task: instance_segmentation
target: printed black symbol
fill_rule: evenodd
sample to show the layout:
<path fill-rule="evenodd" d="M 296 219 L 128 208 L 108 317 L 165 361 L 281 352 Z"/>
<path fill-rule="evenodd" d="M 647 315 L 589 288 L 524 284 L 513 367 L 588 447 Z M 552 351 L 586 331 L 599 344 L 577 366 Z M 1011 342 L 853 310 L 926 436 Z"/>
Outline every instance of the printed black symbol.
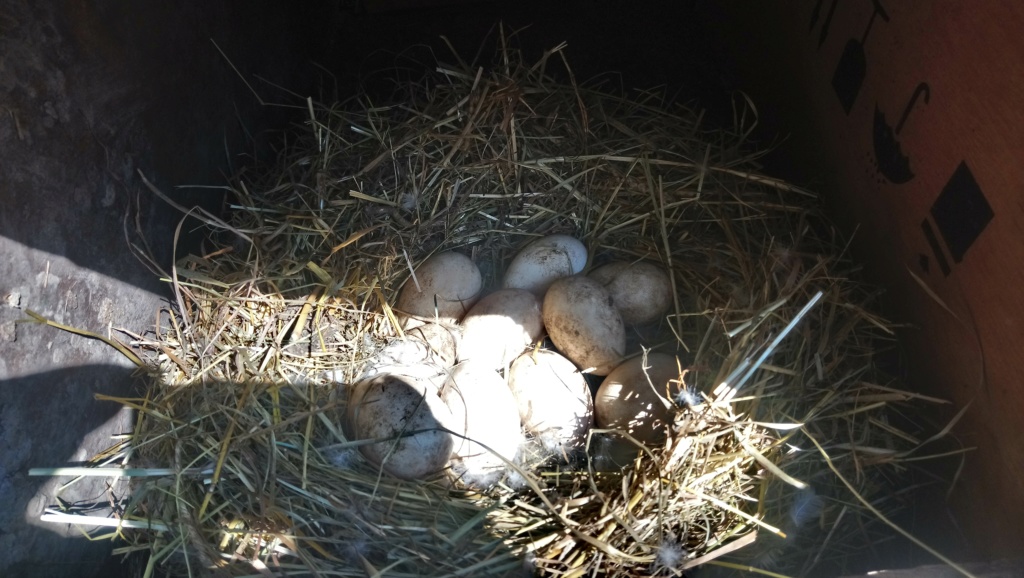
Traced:
<path fill-rule="evenodd" d="M 921 270 L 925 273 L 930 273 L 930 260 L 926 254 L 920 253 L 918 256 L 918 264 Z M 923 223 L 927 226 L 927 220 Z M 929 231 L 930 229 L 930 225 L 928 225 Z"/>
<path fill-rule="evenodd" d="M 911 98 L 905 107 L 895 129 L 888 124 L 885 117 L 876 104 L 874 116 L 873 139 L 875 156 L 879 172 L 891 182 L 897 184 L 906 183 L 914 177 L 908 156 L 904 155 L 897 137 L 905 124 L 917 101 L 922 98 L 926 105 L 930 99 L 930 90 L 927 83 L 922 82 L 916 88 Z"/>
<path fill-rule="evenodd" d="M 931 215 L 954 262 L 959 263 L 963 260 L 965 253 L 980 235 L 995 215 L 972 173 L 965 162 L 961 162 L 931 208 Z M 942 252 L 936 251 L 937 256 Z"/>
<path fill-rule="evenodd" d="M 885 22 L 889 22 L 889 17 L 879 0 L 873 0 L 873 10 L 866 29 L 860 40 L 854 38 L 847 41 L 832 80 L 832 85 L 846 113 L 850 113 L 866 75 L 866 56 L 864 45 L 876 16 L 880 15 Z"/>
<path fill-rule="evenodd" d="M 839 0 L 832 0 L 829 10 L 826 16 L 819 35 L 818 44 L 819 50 L 827 38 L 833 17 L 838 4 Z M 817 24 L 821 14 L 821 10 L 825 0 L 818 0 L 812 13 L 808 32 L 811 32 Z"/>
<path fill-rule="evenodd" d="M 926 239 L 935 257 L 944 276 L 948 276 L 951 271 L 949 264 L 935 235 L 932 226 L 928 219 L 922 221 L 922 229 Z M 929 273 L 928 259 L 926 255 L 920 255 L 920 262 L 922 270 L 926 273 Z"/>

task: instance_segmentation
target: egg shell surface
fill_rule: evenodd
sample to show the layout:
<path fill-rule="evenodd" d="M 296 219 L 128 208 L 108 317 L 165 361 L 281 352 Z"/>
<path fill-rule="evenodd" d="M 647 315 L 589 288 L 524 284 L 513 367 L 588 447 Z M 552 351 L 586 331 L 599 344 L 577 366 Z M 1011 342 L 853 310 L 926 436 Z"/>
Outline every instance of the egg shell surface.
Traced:
<path fill-rule="evenodd" d="M 455 323 L 468 311 L 480 296 L 482 288 L 482 277 L 479 269 L 469 257 L 457 252 L 449 251 L 433 255 L 420 264 L 415 273 L 415 279 L 411 276 L 402 288 L 395 306 L 399 312 L 427 318 L 440 323 Z"/>
<path fill-rule="evenodd" d="M 466 315 L 462 321 L 462 336 L 458 350 L 458 358 L 460 362 L 468 361 L 495 369 L 502 369 L 512 362 L 531 344 L 541 337 L 543 328 L 540 300 L 532 293 L 523 289 L 502 289 L 483 297 Z"/>
<path fill-rule="evenodd" d="M 594 269 L 588 276 L 602 284 L 608 290 L 614 304 L 621 314 L 624 323 L 631 325 L 647 324 L 659 320 L 671 307 L 673 302 L 671 281 L 664 269 L 648 262 L 632 262 L 615 261 Z"/>
<path fill-rule="evenodd" d="M 405 331 L 408 339 L 416 340 L 424 345 L 426 350 L 425 363 L 435 365 L 447 369 L 451 368 L 455 363 L 457 354 L 456 350 L 458 330 L 450 326 L 446 327 L 436 323 L 428 323 Z"/>
<path fill-rule="evenodd" d="M 436 390 L 428 383 L 408 377 L 391 374 L 382 374 L 361 381 L 355 385 L 349 399 L 347 417 L 352 437 L 356 440 L 383 439 L 379 442 L 360 446 L 361 453 L 371 462 L 382 467 L 385 472 L 402 479 L 424 479 L 444 470 L 454 447 L 454 439 L 446 430 L 454 420 L 451 412 L 438 396 Z"/>
<path fill-rule="evenodd" d="M 507 268 L 504 280 L 504 287 L 525 289 L 542 296 L 555 280 L 580 273 L 587 263 L 587 249 L 579 240 L 568 235 L 556 234 L 547 236 L 534 240 L 521 249 L 513 259 Z"/>
<path fill-rule="evenodd" d="M 453 416 L 452 431 L 465 437 L 454 436 L 455 444 L 453 451 L 453 471 L 470 485 L 482 487 L 488 486 L 502 477 L 507 469 L 502 457 L 509 461 L 514 460 L 524 440 L 516 400 L 503 378 L 494 369 L 473 363 L 465 363 L 457 366 L 441 390 L 441 398 L 448 406 Z"/>
<path fill-rule="evenodd" d="M 597 375 L 607 375 L 621 360 L 625 352 L 625 328 L 618 310 L 613 306 L 611 297 L 605 288 L 595 280 L 582 276 L 574 276 L 557 280 L 551 285 L 544 298 L 542 309 L 543 320 L 549 336 L 559 351 L 584 371 Z"/>
<path fill-rule="evenodd" d="M 525 353 L 516 359 L 510 367 L 508 384 L 516 399 L 520 417 L 526 430 L 533 434 L 547 451 L 566 457 L 573 452 L 585 448 L 587 434 L 593 424 L 593 401 L 590 388 L 585 379 L 572 362 L 556 352 L 546 350 Z"/>
<path fill-rule="evenodd" d="M 653 352 L 645 356 L 634 357 L 624 362 L 607 375 L 598 389 L 595 398 L 595 416 L 597 425 L 602 428 L 623 430 L 644 444 L 660 444 L 665 438 L 665 427 L 671 423 L 673 416 L 672 406 L 663 397 L 670 388 L 669 381 L 679 379 L 679 368 L 675 356 Z"/>

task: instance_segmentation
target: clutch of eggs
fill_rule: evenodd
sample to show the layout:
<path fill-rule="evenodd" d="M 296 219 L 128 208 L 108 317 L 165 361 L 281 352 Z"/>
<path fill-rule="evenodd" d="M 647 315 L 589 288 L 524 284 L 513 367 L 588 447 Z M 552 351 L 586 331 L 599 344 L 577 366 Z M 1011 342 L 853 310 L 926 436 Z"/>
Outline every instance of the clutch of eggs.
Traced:
<path fill-rule="evenodd" d="M 658 391 L 679 374 L 674 356 L 655 353 L 625 361 L 625 327 L 658 321 L 671 306 L 671 281 L 664 270 L 650 263 L 611 262 L 582 277 L 588 257 L 585 245 L 567 235 L 552 235 L 531 241 L 516 254 L 505 273 L 502 288 L 484 296 L 481 272 L 468 256 L 452 251 L 439 253 L 423 261 L 401 289 L 395 308 L 403 317 L 404 334 L 380 350 L 361 380 L 351 390 L 344 428 L 353 439 L 379 439 L 384 441 L 359 447 L 364 456 L 390 474 L 403 479 L 422 479 L 447 469 L 469 486 L 486 487 L 502 478 L 524 444 L 524 429 L 550 453 L 565 459 L 583 448 L 592 425 L 625 431 L 644 443 L 659 443 L 671 418 L 671 406 Z M 607 376 L 594 398 L 581 372 Z M 531 350 L 546 331 L 559 351 Z"/>

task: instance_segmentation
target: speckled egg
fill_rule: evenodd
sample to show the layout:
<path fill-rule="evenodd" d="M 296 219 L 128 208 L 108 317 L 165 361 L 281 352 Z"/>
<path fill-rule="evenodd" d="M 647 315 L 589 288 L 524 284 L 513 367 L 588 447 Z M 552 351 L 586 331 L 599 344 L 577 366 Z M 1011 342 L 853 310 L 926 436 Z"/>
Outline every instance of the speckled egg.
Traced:
<path fill-rule="evenodd" d="M 346 415 L 350 435 L 356 440 L 382 440 L 376 443 L 359 446 L 360 452 L 371 462 L 381 467 L 385 472 L 402 479 L 425 479 L 440 472 L 445 468 L 455 444 L 453 437 L 447 430 L 454 421 L 450 410 L 442 401 L 433 386 L 425 381 L 393 374 L 382 374 L 361 381 L 352 388 Z"/>
<path fill-rule="evenodd" d="M 556 280 L 548 290 L 545 296 L 542 309 L 544 324 L 551 339 L 557 348 L 583 371 L 604 376 L 621 361 L 625 352 L 625 328 L 618 310 L 614 307 L 610 295 L 600 283 L 585 276 L 574 276 Z"/>
<path fill-rule="evenodd" d="M 580 273 L 587 263 L 587 248 L 576 238 L 566 235 L 550 235 L 533 241 L 521 249 L 507 268 L 503 287 L 525 289 L 542 296 L 555 280 Z"/>

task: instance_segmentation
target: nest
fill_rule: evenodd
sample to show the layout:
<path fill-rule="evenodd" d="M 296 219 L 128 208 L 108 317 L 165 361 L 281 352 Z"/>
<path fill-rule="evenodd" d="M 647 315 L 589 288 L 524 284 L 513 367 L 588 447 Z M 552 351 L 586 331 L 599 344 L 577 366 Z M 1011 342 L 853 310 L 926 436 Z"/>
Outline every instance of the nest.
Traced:
<path fill-rule="evenodd" d="M 143 400 L 121 400 L 139 411 L 136 432 L 107 455 L 108 461 L 166 475 L 136 477 L 119 518 L 135 522 L 122 551 L 148 550 L 147 575 L 302 576 L 677 576 L 699 566 L 797 575 L 853 569 L 869 545 L 888 535 L 876 514 L 899 508 L 905 495 L 901 478 L 923 435 L 905 417 L 925 398 L 902 390 L 877 367 L 876 355 L 893 345 L 893 327 L 871 311 L 872 290 L 858 282 L 840 237 L 820 212 L 815 194 L 761 174 L 747 140 L 757 118 L 749 101 L 737 98 L 733 128 L 705 127 L 701 114 L 652 91 L 619 91 L 609 82 L 576 82 L 559 45 L 529 63 L 501 34 L 491 63 L 420 63 L 407 53 L 402 67 L 380 74 L 392 87 L 390 97 L 359 96 L 334 105 L 303 101 L 304 123 L 287 133 L 277 164 L 251 167 L 232 180 L 226 221 L 195 210 L 208 232 L 202 254 L 181 257 L 164 275 L 174 294 L 152 334 L 136 337 L 130 345 L 151 368 L 147 394 Z M 659 261 L 670 272 L 675 297 L 674 310 L 653 328 L 636 331 L 632 344 L 676 354 L 685 369 L 671 395 L 677 416 L 663 447 L 633 445 L 617 467 L 602 462 L 601 449 L 617 433 L 594 430 L 582 465 L 527 468 L 485 492 L 454 486 L 444 479 L 415 482 L 393 479 L 364 461 L 339 426 L 345 403 L 337 386 L 352 383 L 380 347 L 403 335 L 391 305 L 413 268 L 439 250 L 461 250 L 481 266 L 487 286 L 495 286 L 515 251 L 537 235 L 569 233 L 587 244 L 594 264 L 610 259 Z"/>

